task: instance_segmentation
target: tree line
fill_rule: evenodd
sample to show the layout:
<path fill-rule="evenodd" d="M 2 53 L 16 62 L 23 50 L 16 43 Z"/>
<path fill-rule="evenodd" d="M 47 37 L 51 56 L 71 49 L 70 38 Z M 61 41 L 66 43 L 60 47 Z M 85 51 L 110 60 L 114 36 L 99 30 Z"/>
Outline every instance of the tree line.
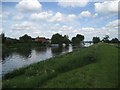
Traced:
<path fill-rule="evenodd" d="M 68 35 L 64 35 L 64 36 L 58 33 L 54 34 L 53 34 L 51 38 L 51 44 L 57 44 L 62 45 L 64 42 L 67 46 L 68 45 L 71 43 L 74 45 L 79 45 L 83 42 L 84 42 L 85 37 L 83 36 L 85 35 L 77 34 L 74 38 L 73 36 L 71 40 L 70 40 Z M 8 37 L 7 38 L 3 32 L 0 36 L 2 41 L 2 43 L 19 43 L 19 42 L 23 43 L 21 42 L 26 43 L 31 42 L 29 43 L 34 42 L 35 42 L 35 38 L 33 38 L 30 36 L 26 34 L 20 37 L 18 38 L 20 39 L 15 39 Z M 109 36 L 107 35 L 102 39 L 99 38 L 101 37 L 94 37 L 92 38 L 92 42 L 95 44 L 100 42 L 111 43 L 120 43 L 120 41 L 116 38 L 111 39 L 113 40 L 109 40 Z"/>
<path fill-rule="evenodd" d="M 101 41 L 99 37 L 93 37 L 92 41 L 93 41 L 94 44 L 101 42 L 108 43 L 120 43 L 120 42 L 117 38 L 113 38 L 110 40 L 109 41 L 109 36 L 107 35 L 105 35 Z"/>

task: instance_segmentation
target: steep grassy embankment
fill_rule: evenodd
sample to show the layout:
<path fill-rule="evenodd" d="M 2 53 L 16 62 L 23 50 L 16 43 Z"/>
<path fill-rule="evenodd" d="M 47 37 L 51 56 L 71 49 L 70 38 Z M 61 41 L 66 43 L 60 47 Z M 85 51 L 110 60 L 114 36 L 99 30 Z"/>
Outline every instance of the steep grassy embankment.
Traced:
<path fill-rule="evenodd" d="M 6 74 L 3 78 L 3 88 L 12 87 L 17 88 L 35 88 L 33 87 L 56 88 L 80 88 L 103 88 L 118 87 L 118 48 L 114 46 L 107 44 L 99 44 L 86 48 L 81 48 L 71 53 L 55 57 L 52 58 L 45 61 L 40 62 L 18 70 L 16 70 L 9 74 Z"/>

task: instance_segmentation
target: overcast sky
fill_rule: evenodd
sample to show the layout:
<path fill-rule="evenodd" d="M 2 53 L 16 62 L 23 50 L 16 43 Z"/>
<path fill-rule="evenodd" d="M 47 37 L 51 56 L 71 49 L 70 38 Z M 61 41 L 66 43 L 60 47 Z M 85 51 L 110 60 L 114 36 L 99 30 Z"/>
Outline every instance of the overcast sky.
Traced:
<path fill-rule="evenodd" d="M 2 12 L 0 12 L 0 18 L 2 18 L 2 28 L 0 25 L 0 32 L 4 32 L 8 37 L 17 38 L 25 34 L 27 34 L 33 37 L 37 37 L 38 36 L 42 37 L 51 38 L 52 35 L 56 33 L 59 33 L 63 35 L 69 35 L 70 39 L 76 35 L 77 34 L 81 34 L 85 36 L 85 40 L 92 40 L 93 35 L 94 36 L 98 36 L 102 39 L 105 35 L 109 35 L 111 39 L 112 38 L 117 37 L 118 39 L 118 25 L 119 18 L 118 20 L 118 11 L 119 13 L 118 6 L 118 0 L 111 0 L 113 1 L 108 0 L 104 0 L 104 2 L 89 2 L 89 0 L 84 0 L 84 2 L 79 0 L 69 0 L 69 2 L 66 1 L 68 0 L 61 0 L 54 2 L 41 2 L 38 0 L 18 0 L 18 2 L 2 2 Z"/>

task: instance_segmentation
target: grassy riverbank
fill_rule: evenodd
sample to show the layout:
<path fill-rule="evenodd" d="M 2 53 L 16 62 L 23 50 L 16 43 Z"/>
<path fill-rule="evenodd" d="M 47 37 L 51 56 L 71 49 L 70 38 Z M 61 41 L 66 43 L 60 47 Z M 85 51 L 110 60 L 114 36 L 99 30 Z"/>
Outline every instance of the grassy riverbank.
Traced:
<path fill-rule="evenodd" d="M 46 88 L 75 88 L 95 88 L 108 88 L 113 87 L 111 88 L 118 87 L 118 49 L 116 46 L 107 44 L 98 44 L 87 48 L 81 48 L 70 53 L 68 53 L 64 55 L 57 56 L 47 60 L 37 63 L 21 69 L 13 71 L 12 73 L 6 74 L 3 78 L 3 88 L 13 87 L 16 88 L 32 88 L 36 87 L 41 88 L 39 87 Z"/>

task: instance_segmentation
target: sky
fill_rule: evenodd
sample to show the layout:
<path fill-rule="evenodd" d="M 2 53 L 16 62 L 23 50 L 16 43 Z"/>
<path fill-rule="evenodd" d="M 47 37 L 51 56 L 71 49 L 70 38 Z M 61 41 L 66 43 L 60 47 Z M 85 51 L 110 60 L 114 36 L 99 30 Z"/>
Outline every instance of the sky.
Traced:
<path fill-rule="evenodd" d="M 13 0 L 14 2 L 6 0 L 2 1 L 0 7 L 2 7 L 2 9 L 0 12 L 0 18 L 3 20 L 0 23 L 3 26 L 0 26 L 0 32 L 4 32 L 7 37 L 16 38 L 20 38 L 18 37 L 25 35 L 23 34 L 27 34 L 34 38 L 40 36 L 38 37 L 42 37 L 51 38 L 53 34 L 58 33 L 62 34 L 63 35 L 68 35 L 70 39 L 78 34 L 84 35 L 85 36 L 85 40 L 88 41 L 92 40 L 93 37 L 97 36 L 101 38 L 102 39 L 105 35 L 109 35 L 111 40 L 111 38 L 118 38 L 118 26 L 120 26 L 119 23 L 118 12 L 119 14 L 118 3 L 119 0 L 104 0 L 101 2 L 93 2 L 89 0 L 84 0 L 84 2 L 81 0 L 57 0 L 54 2 L 44 2 L 40 0 Z M 45 0 L 48 1 L 50 0 Z"/>

